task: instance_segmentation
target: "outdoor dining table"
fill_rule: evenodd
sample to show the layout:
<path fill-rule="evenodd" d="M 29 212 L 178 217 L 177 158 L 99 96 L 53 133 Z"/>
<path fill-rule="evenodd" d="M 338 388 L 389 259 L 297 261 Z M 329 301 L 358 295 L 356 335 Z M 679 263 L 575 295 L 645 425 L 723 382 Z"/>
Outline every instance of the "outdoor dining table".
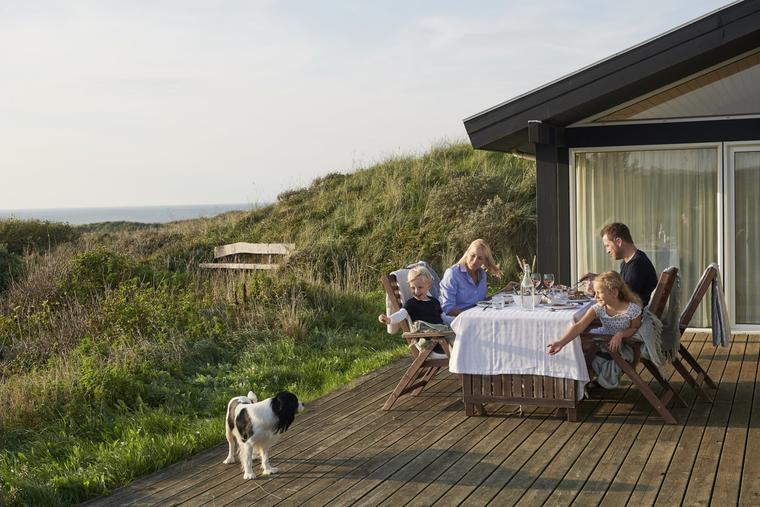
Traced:
<path fill-rule="evenodd" d="M 456 334 L 448 369 L 462 377 L 463 399 L 467 415 L 485 414 L 484 403 L 492 403 L 523 405 L 534 405 L 566 409 L 569 421 L 577 420 L 577 405 L 583 397 L 585 384 L 590 380 L 580 341 L 575 339 L 554 356 L 547 353 L 548 344 L 559 339 L 569 326 L 580 318 L 592 303 L 561 307 L 538 305 L 532 310 L 525 310 L 512 303 L 500 310 L 489 306 L 477 306 L 463 312 L 450 324 Z"/>

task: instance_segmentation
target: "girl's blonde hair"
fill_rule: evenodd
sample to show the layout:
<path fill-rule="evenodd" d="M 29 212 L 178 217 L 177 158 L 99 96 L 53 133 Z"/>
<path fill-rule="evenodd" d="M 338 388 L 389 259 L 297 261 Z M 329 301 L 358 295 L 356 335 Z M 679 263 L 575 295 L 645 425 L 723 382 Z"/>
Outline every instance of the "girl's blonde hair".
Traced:
<path fill-rule="evenodd" d="M 410 283 L 417 278 L 421 277 L 430 285 L 432 285 L 432 276 L 428 269 L 423 266 L 415 266 L 408 271 L 407 278 L 408 282 Z"/>
<path fill-rule="evenodd" d="M 636 304 L 636 305 L 641 306 L 641 300 L 626 284 L 619 273 L 614 271 L 608 271 L 600 274 L 594 279 L 594 284 L 598 283 L 610 290 L 617 290 L 618 298 L 622 301 Z"/>
<path fill-rule="evenodd" d="M 458 264 L 466 267 L 467 256 L 474 250 L 479 249 L 482 251 L 484 259 L 484 266 L 489 275 L 492 275 L 499 278 L 503 275 L 502 271 L 496 263 L 491 250 L 487 243 L 482 239 L 475 239 L 469 246 L 462 257 L 459 259 Z"/>

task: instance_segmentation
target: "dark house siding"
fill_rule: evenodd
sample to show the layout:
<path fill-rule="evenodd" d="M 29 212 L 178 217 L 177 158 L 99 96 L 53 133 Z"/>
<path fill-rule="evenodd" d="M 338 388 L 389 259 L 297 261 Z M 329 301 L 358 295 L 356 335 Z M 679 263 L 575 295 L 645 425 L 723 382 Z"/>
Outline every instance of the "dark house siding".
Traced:
<path fill-rule="evenodd" d="M 669 32 L 530 92 L 466 119 L 464 123 L 473 147 L 487 150 L 535 154 L 537 170 L 537 239 L 539 272 L 554 272 L 562 283 L 570 282 L 569 187 L 569 148 L 646 145 L 753 140 L 760 139 L 760 119 L 740 119 L 568 127 L 575 123 L 749 51 L 760 47 L 760 0 L 745 0 L 726 7 Z"/>

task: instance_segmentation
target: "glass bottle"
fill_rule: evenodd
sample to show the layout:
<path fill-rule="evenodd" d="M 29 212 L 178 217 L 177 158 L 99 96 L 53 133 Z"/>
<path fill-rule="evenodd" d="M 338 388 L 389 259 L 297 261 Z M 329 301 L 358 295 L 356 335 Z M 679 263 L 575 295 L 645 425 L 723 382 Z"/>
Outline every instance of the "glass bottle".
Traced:
<path fill-rule="evenodd" d="M 520 287 L 520 302 L 523 309 L 532 311 L 534 308 L 534 302 L 535 288 L 531 278 L 531 270 L 529 264 L 525 263 L 523 267 L 524 275 Z"/>

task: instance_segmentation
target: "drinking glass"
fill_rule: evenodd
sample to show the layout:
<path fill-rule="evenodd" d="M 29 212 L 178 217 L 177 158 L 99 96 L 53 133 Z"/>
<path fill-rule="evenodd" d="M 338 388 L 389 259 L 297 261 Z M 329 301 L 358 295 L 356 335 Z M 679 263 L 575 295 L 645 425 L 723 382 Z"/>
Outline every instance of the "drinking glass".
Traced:
<path fill-rule="evenodd" d="M 548 273 L 543 275 L 543 282 L 545 286 L 550 290 L 553 286 L 555 282 L 554 274 Z"/>
<path fill-rule="evenodd" d="M 539 273 L 532 273 L 531 275 L 531 279 L 533 283 L 535 290 L 539 290 L 541 288 L 542 282 L 541 274 Z"/>

